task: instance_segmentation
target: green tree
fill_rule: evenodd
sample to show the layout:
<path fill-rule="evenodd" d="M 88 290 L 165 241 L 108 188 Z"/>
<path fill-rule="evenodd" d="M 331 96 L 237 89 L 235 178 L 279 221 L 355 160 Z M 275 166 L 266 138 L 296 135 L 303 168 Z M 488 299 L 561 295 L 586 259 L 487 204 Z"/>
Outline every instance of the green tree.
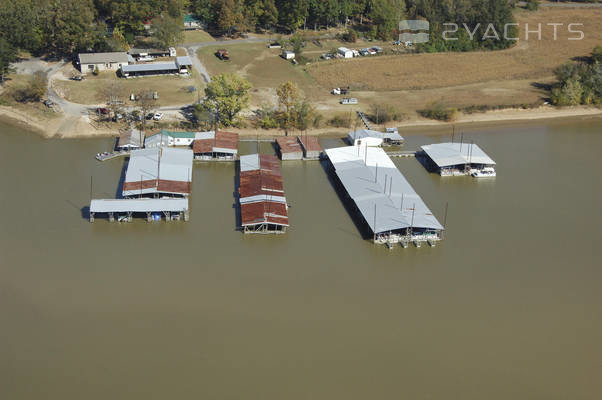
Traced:
<path fill-rule="evenodd" d="M 592 59 L 594 63 L 602 63 L 602 46 L 600 45 L 598 46 L 596 46 L 592 52 Z"/>
<path fill-rule="evenodd" d="M 205 89 L 205 99 L 201 108 L 210 111 L 214 111 L 217 115 L 218 119 L 218 123 L 224 126 L 230 126 L 236 123 L 235 119 L 239 112 L 248 107 L 249 101 L 249 91 L 252 86 L 247 80 L 235 74 L 227 73 L 215 75 Z"/>
<path fill-rule="evenodd" d="M 289 129 L 295 127 L 296 119 L 295 105 L 299 102 L 300 97 L 298 88 L 293 82 L 289 81 L 281 84 L 276 90 L 278 98 L 278 112 L 281 128 L 285 130 L 285 134 L 288 135 Z"/>
<path fill-rule="evenodd" d="M 0 36 L 0 70 L 1 80 L 0 82 L 4 83 L 5 75 L 12 71 L 11 63 L 17 60 L 17 51 L 7 40 Z"/>
<path fill-rule="evenodd" d="M 182 23 L 181 18 L 175 18 L 167 14 L 165 14 L 153 20 L 152 32 L 155 42 L 161 47 L 165 48 L 170 47 L 174 47 L 183 41 Z"/>

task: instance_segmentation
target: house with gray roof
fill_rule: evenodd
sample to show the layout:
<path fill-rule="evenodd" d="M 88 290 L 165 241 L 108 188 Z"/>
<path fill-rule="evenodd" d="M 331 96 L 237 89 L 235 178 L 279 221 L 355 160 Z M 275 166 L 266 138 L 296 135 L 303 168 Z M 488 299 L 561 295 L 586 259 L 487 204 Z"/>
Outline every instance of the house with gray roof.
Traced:
<path fill-rule="evenodd" d="M 119 70 L 122 66 L 127 65 L 131 62 L 132 58 L 125 52 L 107 52 L 105 53 L 80 53 L 78 56 L 79 65 L 81 73 L 85 74 L 93 72 L 94 70 L 103 71 L 111 70 L 115 71 Z"/>

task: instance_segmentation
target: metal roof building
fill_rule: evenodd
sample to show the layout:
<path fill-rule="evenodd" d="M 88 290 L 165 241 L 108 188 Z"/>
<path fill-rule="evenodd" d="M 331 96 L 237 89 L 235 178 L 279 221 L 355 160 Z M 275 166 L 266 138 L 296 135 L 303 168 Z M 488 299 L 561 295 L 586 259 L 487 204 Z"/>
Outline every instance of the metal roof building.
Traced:
<path fill-rule="evenodd" d="M 288 208 L 284 192 L 278 158 L 273 155 L 265 155 L 253 154 L 240 157 L 239 194 L 239 200 L 241 219 L 241 226 L 244 233 L 285 233 L 288 226 Z"/>
<path fill-rule="evenodd" d="M 442 176 L 461 175 L 467 175 L 472 168 L 479 169 L 486 167 L 492 167 L 496 164 L 477 144 L 459 143 L 439 143 L 429 145 L 421 146 L 424 155 L 426 159 L 426 167 L 439 172 Z"/>
<path fill-rule="evenodd" d="M 193 154 L 191 150 L 161 147 L 131 151 L 122 192 L 124 197 L 161 194 L 187 196 L 191 193 L 192 169 Z"/>
<path fill-rule="evenodd" d="M 172 213 L 178 219 L 182 218 L 187 221 L 189 213 L 188 199 L 182 198 L 165 198 L 159 199 L 143 198 L 137 199 L 97 199 L 91 200 L 90 209 L 90 222 L 94 222 L 96 214 L 108 214 L 111 221 L 115 220 L 115 213 L 118 217 L 118 220 L 124 220 L 130 222 L 134 213 L 145 213 L 148 221 L 152 221 L 152 213 L 163 213 L 168 221 L 172 219 Z M 120 214 L 126 215 L 120 218 Z"/>
<path fill-rule="evenodd" d="M 193 151 L 195 159 L 208 160 L 206 159 L 231 160 L 236 158 L 238 151 L 238 139 L 239 135 L 236 133 L 221 131 L 210 131 L 206 132 L 196 132 L 193 144 Z"/>
<path fill-rule="evenodd" d="M 296 137 L 290 137 L 287 136 L 283 137 L 277 137 L 276 139 L 277 147 L 280 157 L 283 161 L 288 160 L 301 160 L 303 157 L 303 150 Z"/>
<path fill-rule="evenodd" d="M 122 75 L 126 77 L 144 75 L 171 74 L 180 73 L 183 71 L 188 72 L 187 68 L 193 66 L 189 56 L 182 56 L 180 57 L 176 57 L 174 61 L 167 62 L 151 63 L 128 65 L 123 65 L 121 68 Z"/>
<path fill-rule="evenodd" d="M 128 54 L 125 52 L 106 52 L 104 53 L 79 53 L 78 57 L 80 64 L 88 64 L 121 63 L 128 64 Z"/>
<path fill-rule="evenodd" d="M 307 159 L 319 159 L 323 149 L 319 142 L 318 138 L 314 136 L 300 136 L 297 138 L 303 149 L 303 156 Z"/>
<path fill-rule="evenodd" d="M 400 145 L 404 142 L 404 138 L 397 132 L 389 131 L 391 132 L 381 132 L 373 130 L 365 129 L 349 132 L 348 137 L 350 144 L 356 145 L 361 144 L 361 141 L 368 139 L 376 139 L 376 141 L 372 141 L 368 140 L 369 146 L 380 145 L 380 144 L 376 144 L 380 140 L 381 144 L 396 145 Z"/>
<path fill-rule="evenodd" d="M 172 131 L 164 129 L 160 131 L 150 135 L 145 138 L 145 148 L 151 148 L 165 146 L 190 146 L 195 139 L 196 133 L 188 131 Z"/>
<path fill-rule="evenodd" d="M 456 165 L 473 164 L 496 165 L 495 161 L 490 158 L 478 145 L 465 143 L 440 143 L 422 146 L 421 145 L 422 150 L 440 167 L 444 167 Z"/>
<path fill-rule="evenodd" d="M 433 242 L 440 239 L 443 227 L 398 169 L 382 148 L 375 147 L 360 146 L 325 149 L 335 173 L 351 201 L 363 219 L 377 243 L 399 243 L 406 244 L 411 241 L 418 243 L 425 241 Z"/>
<path fill-rule="evenodd" d="M 122 131 L 120 134 L 119 140 L 116 148 L 123 149 L 137 149 L 141 148 L 144 140 L 144 134 L 142 134 L 140 130 L 134 128 Z"/>

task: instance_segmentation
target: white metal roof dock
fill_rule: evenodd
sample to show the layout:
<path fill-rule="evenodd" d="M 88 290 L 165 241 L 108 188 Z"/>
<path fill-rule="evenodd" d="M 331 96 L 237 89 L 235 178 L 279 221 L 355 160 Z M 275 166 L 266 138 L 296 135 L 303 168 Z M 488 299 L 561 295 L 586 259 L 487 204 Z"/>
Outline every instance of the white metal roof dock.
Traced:
<path fill-rule="evenodd" d="M 438 167 L 442 168 L 457 165 L 473 164 L 494 165 L 496 164 L 478 145 L 465 143 L 438 143 L 429 145 L 421 146 L 422 149 Z"/>
<path fill-rule="evenodd" d="M 383 149 L 377 147 L 359 146 L 330 148 L 325 151 L 335 170 L 337 176 L 366 222 L 374 234 L 415 229 L 423 229 L 427 231 L 443 231 L 443 227 L 398 169 Z"/>
<path fill-rule="evenodd" d="M 397 132 L 392 131 L 388 132 L 382 132 L 373 130 L 365 129 L 358 130 L 349 132 L 348 137 L 350 143 L 354 144 L 358 140 L 369 138 L 379 139 L 384 142 L 395 143 L 400 143 L 404 141 L 404 138 Z"/>
<path fill-rule="evenodd" d="M 91 200 L 90 208 L 90 212 L 95 213 L 102 213 L 149 212 L 184 212 L 188 210 L 188 200 L 183 198 L 167 198 L 159 199 L 142 198 L 138 199 L 97 199 Z"/>

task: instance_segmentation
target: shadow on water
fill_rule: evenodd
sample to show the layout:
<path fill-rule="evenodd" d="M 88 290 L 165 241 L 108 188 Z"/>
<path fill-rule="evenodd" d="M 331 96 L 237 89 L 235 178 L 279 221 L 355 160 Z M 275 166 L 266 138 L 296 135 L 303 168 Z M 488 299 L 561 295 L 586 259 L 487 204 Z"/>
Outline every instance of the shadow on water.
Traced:
<path fill-rule="evenodd" d="M 234 181 L 233 185 L 234 189 L 233 195 L 234 199 L 233 209 L 235 210 L 235 230 L 242 231 L 242 222 L 240 202 L 240 196 L 239 192 L 240 182 L 240 162 L 238 159 L 235 163 L 235 170 Z"/>
<path fill-rule="evenodd" d="M 123 163 L 123 165 L 121 173 L 116 190 L 115 197 L 116 199 L 120 199 L 123 198 L 123 186 L 125 181 L 127 169 L 129 162 L 129 158 L 126 158 Z"/>
<path fill-rule="evenodd" d="M 372 239 L 373 237 L 372 231 L 367 223 L 364 219 L 354 202 L 347 193 L 346 190 L 336 175 L 335 171 L 328 159 L 320 160 L 320 164 L 326 175 L 329 183 L 334 190 L 357 229 L 361 236 L 365 240 Z"/>
<path fill-rule="evenodd" d="M 89 206 L 85 206 L 80 209 L 81 214 L 81 218 L 89 221 L 90 217 L 90 208 Z"/>

